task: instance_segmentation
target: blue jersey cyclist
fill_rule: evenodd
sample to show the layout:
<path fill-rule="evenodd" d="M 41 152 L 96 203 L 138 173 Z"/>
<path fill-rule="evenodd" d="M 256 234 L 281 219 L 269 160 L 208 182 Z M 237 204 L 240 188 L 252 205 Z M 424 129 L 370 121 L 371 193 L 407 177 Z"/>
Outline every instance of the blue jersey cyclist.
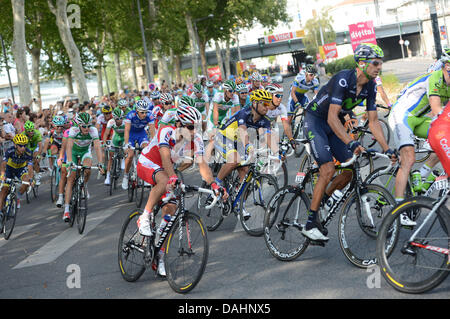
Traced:
<path fill-rule="evenodd" d="M 128 188 L 128 175 L 134 155 L 134 150 L 136 143 L 141 148 L 145 148 L 149 142 L 148 134 L 146 129 L 148 125 L 154 123 L 154 119 L 150 111 L 150 106 L 145 100 L 138 100 L 135 105 L 135 110 L 129 112 L 124 121 L 125 125 L 124 136 L 124 144 L 125 152 L 128 154 L 125 161 L 125 167 L 124 176 L 122 182 L 122 188 L 126 191 Z M 150 135 L 154 136 L 154 131 L 152 131 Z M 154 128 L 154 126 L 150 126 L 150 128 Z"/>
<path fill-rule="evenodd" d="M 319 86 L 319 82 L 317 78 L 315 78 L 316 72 L 317 74 L 315 67 L 312 65 L 307 65 L 304 71 L 298 74 L 295 79 L 291 86 L 288 105 L 289 105 L 288 113 L 289 117 L 289 121 L 291 121 L 292 117 L 295 113 L 296 109 L 300 106 L 305 107 L 309 101 L 309 100 L 306 94 L 307 92 L 312 91 L 317 94 Z"/>
<path fill-rule="evenodd" d="M 306 110 L 304 132 L 310 143 L 313 156 L 319 166 L 319 177 L 314 189 L 310 209 L 308 213 L 308 220 L 302 231 L 303 235 L 312 240 L 327 241 L 326 232 L 318 219 L 318 213 L 322 200 L 326 201 L 336 189 L 343 189 L 351 179 L 352 171 L 345 171 L 334 179 L 331 185 L 327 187 L 335 173 L 335 165 L 333 161 L 333 157 L 342 163 L 348 161 L 354 153 L 358 155 L 365 149 L 348 135 L 339 117 L 343 110 L 350 111 L 365 100 L 369 121 L 369 128 L 385 153 L 390 154 L 395 159 L 392 151 L 387 144 L 379 122 L 375 104 L 376 90 L 376 85 L 373 80 L 380 73 L 382 66 L 383 51 L 376 45 L 362 43 L 355 50 L 354 57 L 357 64 L 356 70 L 344 70 L 334 75 L 326 85 L 322 87 L 317 95 L 309 104 Z"/>

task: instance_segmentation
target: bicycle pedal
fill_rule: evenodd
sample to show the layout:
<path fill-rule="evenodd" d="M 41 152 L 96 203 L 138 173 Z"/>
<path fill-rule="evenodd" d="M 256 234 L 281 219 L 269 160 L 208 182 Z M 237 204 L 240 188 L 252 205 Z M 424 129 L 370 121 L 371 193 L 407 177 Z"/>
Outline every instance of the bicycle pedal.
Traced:
<path fill-rule="evenodd" d="M 325 247 L 326 242 L 324 241 L 319 241 L 311 240 L 310 243 L 310 245 L 314 246 L 318 246 Z"/>

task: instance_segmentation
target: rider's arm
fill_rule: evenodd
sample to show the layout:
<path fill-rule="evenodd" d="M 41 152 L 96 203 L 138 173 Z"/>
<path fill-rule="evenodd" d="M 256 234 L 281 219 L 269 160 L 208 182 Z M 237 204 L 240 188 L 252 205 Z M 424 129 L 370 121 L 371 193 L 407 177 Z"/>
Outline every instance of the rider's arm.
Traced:
<path fill-rule="evenodd" d="M 128 145 L 129 141 L 129 137 L 130 133 L 131 123 L 129 123 L 125 122 L 124 139 L 124 144 L 125 146 Z"/>
<path fill-rule="evenodd" d="M 74 143 L 73 138 L 70 138 L 70 136 L 67 140 L 66 148 L 67 162 L 70 163 L 72 162 L 72 150 Z"/>
<path fill-rule="evenodd" d="M 292 85 L 290 93 L 291 97 L 294 102 L 294 103 L 298 103 L 298 100 L 295 93 L 296 87 L 293 85 Z"/>
<path fill-rule="evenodd" d="M 100 140 L 98 139 L 94 139 L 93 142 L 95 151 L 97 156 L 98 162 L 99 163 L 103 163 L 103 153 L 101 149 Z"/>
<path fill-rule="evenodd" d="M 429 102 L 433 116 L 437 116 L 439 113 L 443 111 L 443 109 L 441 105 L 441 100 L 440 96 L 434 95 L 429 97 Z"/>
<path fill-rule="evenodd" d="M 173 165 L 171 158 L 171 152 L 169 147 L 165 146 L 160 146 L 159 149 L 160 154 L 163 168 L 164 168 L 164 170 L 167 174 L 170 177 L 176 174 L 174 170 Z"/>
<path fill-rule="evenodd" d="M 196 158 L 196 159 L 199 168 L 200 174 L 203 180 L 209 185 L 215 181 L 215 180 L 212 173 L 210 168 L 206 160 L 203 156 L 200 156 Z"/>
<path fill-rule="evenodd" d="M 282 119 L 282 123 L 284 130 L 285 133 L 289 140 L 293 139 L 292 127 L 287 119 L 286 120 Z"/>
<path fill-rule="evenodd" d="M 339 112 L 340 112 L 342 108 L 340 105 L 334 104 L 330 104 L 329 109 L 327 121 L 328 124 L 333 131 L 338 137 L 340 139 L 346 144 L 349 144 L 352 140 L 352 138 L 347 134 L 346 130 L 339 119 Z"/>
<path fill-rule="evenodd" d="M 377 87 L 377 91 L 379 92 L 382 99 L 386 105 L 386 106 L 391 107 L 392 105 L 382 85 L 381 85 Z"/>
<path fill-rule="evenodd" d="M 213 104 L 213 124 L 217 127 L 219 123 L 218 124 L 219 114 L 218 109 L 218 105 L 215 101 Z"/>
<path fill-rule="evenodd" d="M 111 128 L 110 127 L 106 127 L 103 137 L 102 141 L 103 141 L 104 144 L 107 140 L 110 134 L 111 130 Z"/>

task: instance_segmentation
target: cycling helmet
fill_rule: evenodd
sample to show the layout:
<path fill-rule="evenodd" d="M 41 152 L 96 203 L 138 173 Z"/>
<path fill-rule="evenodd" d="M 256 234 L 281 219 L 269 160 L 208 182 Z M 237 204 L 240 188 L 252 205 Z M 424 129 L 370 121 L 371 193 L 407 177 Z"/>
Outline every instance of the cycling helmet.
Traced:
<path fill-rule="evenodd" d="M 184 106 L 180 104 L 177 108 L 177 120 L 181 122 L 182 125 L 197 124 L 201 123 L 202 119 L 202 117 L 199 111 L 194 107 L 188 106 Z"/>
<path fill-rule="evenodd" d="M 59 116 L 57 115 L 53 117 L 52 122 L 55 126 L 62 126 L 66 123 L 66 119 L 62 116 Z"/>
<path fill-rule="evenodd" d="M 118 102 L 118 106 L 121 107 L 128 106 L 129 104 L 129 102 L 125 99 L 120 99 Z"/>
<path fill-rule="evenodd" d="M 168 93 L 162 93 L 160 99 L 161 102 L 165 104 L 167 102 L 173 102 L 173 100 L 174 100 L 172 95 Z"/>
<path fill-rule="evenodd" d="M 237 86 L 236 91 L 239 93 L 248 93 L 248 88 L 246 84 L 242 83 L 238 85 Z"/>
<path fill-rule="evenodd" d="M 201 93 L 203 92 L 203 88 L 201 84 L 194 84 L 193 87 L 193 92 L 196 93 Z"/>
<path fill-rule="evenodd" d="M 160 99 L 161 95 L 162 94 L 158 91 L 153 91 L 155 92 L 152 92 L 150 96 L 152 100 L 155 100 Z"/>
<path fill-rule="evenodd" d="M 236 85 L 234 81 L 230 80 L 226 80 L 223 84 L 223 89 L 226 90 L 236 91 Z"/>
<path fill-rule="evenodd" d="M 179 106 L 188 107 L 195 107 L 195 100 L 188 96 L 182 96 L 179 102 Z"/>
<path fill-rule="evenodd" d="M 17 145 L 27 145 L 28 143 L 28 137 L 26 135 L 22 134 L 16 134 L 13 139 L 13 143 Z"/>
<path fill-rule="evenodd" d="M 272 94 L 283 93 L 283 87 L 278 84 L 274 83 L 270 83 L 272 84 L 268 84 L 264 89 Z"/>
<path fill-rule="evenodd" d="M 101 111 L 103 113 L 111 113 L 112 111 L 112 107 L 106 103 L 105 102 L 101 102 L 103 103 L 100 103 Z"/>
<path fill-rule="evenodd" d="M 117 120 L 118 119 L 123 119 L 124 115 L 124 112 L 118 107 L 113 110 L 113 118 Z"/>
<path fill-rule="evenodd" d="M 272 95 L 270 92 L 263 89 L 258 90 L 252 91 L 250 98 L 251 101 L 272 101 Z"/>
<path fill-rule="evenodd" d="M 209 88 L 214 86 L 214 83 L 210 81 L 207 81 L 206 83 L 206 87 L 208 87 Z"/>
<path fill-rule="evenodd" d="M 26 131 L 31 131 L 35 129 L 35 127 L 34 123 L 30 121 L 26 121 L 24 125 L 25 132 Z"/>
<path fill-rule="evenodd" d="M 77 125 L 91 125 L 92 123 L 92 119 L 89 113 L 83 112 L 81 112 L 76 114 L 74 120 Z"/>
<path fill-rule="evenodd" d="M 259 72 L 253 72 L 250 78 L 253 81 L 262 81 L 262 77 Z"/>
<path fill-rule="evenodd" d="M 140 100 L 135 103 L 136 111 L 147 112 L 149 111 L 149 106 L 147 102 L 143 100 Z"/>
<path fill-rule="evenodd" d="M 356 62 L 362 61 L 366 61 L 378 58 L 382 59 L 384 56 L 384 54 L 381 48 L 377 45 L 370 43 L 362 43 L 357 46 L 354 53 L 354 58 Z"/>
<path fill-rule="evenodd" d="M 305 67 L 305 72 L 311 74 L 316 74 L 317 72 L 317 71 L 314 65 L 310 64 Z"/>

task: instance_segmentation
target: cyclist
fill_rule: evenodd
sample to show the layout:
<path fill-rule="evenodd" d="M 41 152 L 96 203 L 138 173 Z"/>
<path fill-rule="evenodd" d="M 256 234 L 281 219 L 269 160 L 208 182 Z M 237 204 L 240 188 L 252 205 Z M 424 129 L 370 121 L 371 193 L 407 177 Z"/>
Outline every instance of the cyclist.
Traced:
<path fill-rule="evenodd" d="M 120 99 L 117 104 L 119 108 L 123 111 L 125 117 L 128 113 L 132 111 L 132 108 L 129 107 L 129 101 L 126 99 Z"/>
<path fill-rule="evenodd" d="M 317 95 L 319 86 L 319 82 L 317 78 L 315 78 L 317 72 L 314 65 L 307 65 L 304 70 L 304 72 L 301 72 L 297 75 L 290 88 L 290 92 L 288 105 L 289 105 L 288 115 L 289 123 L 291 123 L 293 115 L 294 115 L 298 107 L 300 106 L 304 108 L 307 104 L 309 100 L 306 94 L 309 91 L 313 91 L 315 96 Z"/>
<path fill-rule="evenodd" d="M 68 138 L 69 136 L 70 128 L 73 123 L 66 118 L 66 128 L 63 134 L 63 138 L 62 143 L 57 162 L 57 165 L 61 168 L 59 185 L 58 194 L 58 198 L 56 204 L 58 208 L 62 207 L 64 203 L 64 193 L 67 180 L 67 156 L 66 151 Z"/>
<path fill-rule="evenodd" d="M 431 124 L 429 132 L 429 141 L 430 145 L 435 152 L 441 162 L 447 176 L 450 176 L 450 103 L 447 103 L 447 105 L 443 110 L 436 105 L 438 104 L 433 104 L 432 109 L 432 113 L 437 114 L 437 117 Z"/>
<path fill-rule="evenodd" d="M 74 164 L 92 167 L 92 161 L 91 146 L 93 145 L 99 163 L 103 163 L 103 153 L 101 150 L 97 128 L 92 126 L 92 119 L 88 112 L 82 112 L 76 114 L 74 118 L 74 126 L 71 127 L 69 131 L 66 149 L 67 159 L 67 166 L 69 170 L 73 162 Z M 63 219 L 67 223 L 70 219 L 70 214 L 69 210 L 72 193 L 72 189 L 76 176 L 76 169 L 72 169 L 70 175 L 67 179 L 65 194 L 65 201 Z M 89 169 L 85 171 L 85 181 L 86 193 L 87 191 L 87 185 L 91 171 Z M 103 165 L 99 164 L 99 166 L 102 174 L 103 172 Z"/>
<path fill-rule="evenodd" d="M 1 179 L 3 182 L 5 178 L 13 179 L 15 177 L 25 182 L 30 182 L 33 178 L 33 159 L 31 150 L 27 149 L 28 140 L 27 136 L 23 134 L 18 134 L 14 136 L 13 141 L 14 145 L 7 149 L 3 158 L 3 162 L 0 166 L 1 174 Z M 9 187 L 8 183 L 3 185 L 0 194 L 0 214 L 3 214 L 4 201 L 6 197 Z M 23 198 L 23 194 L 28 190 L 29 185 L 22 184 L 17 195 L 17 208 L 20 208 L 20 200 Z M 0 216 L 0 223 L 4 217 Z M 1 231 L 3 227 L 0 227 L 0 233 Z"/>
<path fill-rule="evenodd" d="M 223 179 L 229 175 L 234 169 L 238 169 L 241 183 L 248 171 L 248 167 L 240 167 L 240 164 L 248 158 L 253 150 L 253 146 L 250 142 L 250 138 L 248 134 L 248 129 L 251 128 L 257 130 L 264 129 L 266 134 L 266 140 L 270 149 L 271 145 L 271 125 L 270 120 L 266 116 L 272 101 L 272 94 L 265 90 L 257 90 L 252 92 L 250 99 L 252 103 L 250 107 L 241 110 L 235 114 L 224 124 L 220 128 L 216 137 L 214 145 L 216 152 L 220 153 L 225 162 L 221 167 L 217 175 L 216 181 L 218 185 L 223 185 Z M 251 216 L 244 211 L 244 217 L 248 219 Z"/>
<path fill-rule="evenodd" d="M 148 200 L 143 213 L 138 220 L 139 232 L 145 236 L 151 236 L 151 230 L 149 217 L 155 205 L 164 197 L 169 196 L 169 188 L 174 186 L 178 179 L 173 167 L 171 156 L 171 150 L 182 142 L 182 137 L 187 138 L 186 146 L 193 151 L 198 162 L 200 173 L 205 181 L 210 184 L 212 189 L 218 194 L 222 192 L 226 194 L 225 190 L 216 184 L 207 162 L 203 159 L 204 155 L 204 146 L 201 138 L 195 138 L 195 126 L 201 124 L 201 115 L 195 107 L 185 107 L 181 101 L 177 108 L 177 122 L 176 126 L 169 125 L 163 126 L 159 129 L 157 134 L 143 151 L 139 158 L 137 169 L 138 176 L 147 182 L 153 185 L 149 195 Z M 176 210 L 176 202 L 171 200 L 161 208 L 162 214 L 164 217 L 173 215 Z M 165 276 L 165 271 L 162 257 L 160 261 L 158 268 L 158 274 Z"/>
<path fill-rule="evenodd" d="M 231 109 L 232 113 L 236 113 L 234 111 L 240 107 L 239 99 L 237 95 L 235 94 L 236 88 L 234 81 L 230 80 L 226 80 L 223 84 L 223 92 L 219 92 L 214 96 L 213 101 L 213 107 L 209 121 L 208 132 L 210 132 L 215 128 L 217 128 L 227 115 L 229 109 Z"/>
<path fill-rule="evenodd" d="M 415 149 L 414 136 L 425 138 L 429 137 L 429 130 L 432 119 L 426 115 L 431 111 L 437 115 L 442 109 L 442 105 L 446 104 L 450 96 L 450 57 L 443 56 L 444 68 L 421 76 L 409 84 L 393 106 L 389 118 L 389 124 L 391 129 L 394 133 L 394 138 L 396 145 L 400 152 L 401 164 L 396 177 L 395 190 L 395 197 L 398 202 L 403 200 L 406 187 L 411 169 L 415 161 Z M 421 186 L 421 180 L 428 176 L 434 166 L 439 160 L 436 154 L 432 153 L 427 161 L 420 170 L 420 176 L 413 176 L 413 184 Z M 401 215 L 401 219 L 402 225 L 413 226 L 416 224 L 406 213 Z"/>
<path fill-rule="evenodd" d="M 342 163 L 346 162 L 351 158 L 353 153 L 358 154 L 364 151 L 360 143 L 352 139 L 347 133 L 339 117 L 341 110 L 350 111 L 363 101 L 367 100 L 366 107 L 369 119 L 369 127 L 374 136 L 381 146 L 385 153 L 390 154 L 392 159 L 394 153 L 387 144 L 378 120 L 375 102 L 376 98 L 376 85 L 373 79 L 381 72 L 383 52 L 377 45 L 363 43 L 357 46 L 354 53 L 354 57 L 357 64 L 357 69 L 343 70 L 334 75 L 327 84 L 320 89 L 316 97 L 307 105 L 305 119 L 304 134 L 310 142 L 313 156 L 319 166 L 319 177 L 314 189 L 311 203 L 308 214 L 308 220 L 302 231 L 303 235 L 312 240 L 328 241 L 328 239 L 323 233 L 322 225 L 318 219 L 318 213 L 322 200 L 326 201 L 336 189 L 342 189 L 350 181 L 352 176 L 351 171 L 345 171 L 334 179 L 331 185 L 326 189 L 335 172 L 335 165 L 333 161 L 333 157 Z"/>
<path fill-rule="evenodd" d="M 148 103 L 142 100 L 136 101 L 136 110 L 130 112 L 125 119 L 124 144 L 124 150 L 127 155 L 125 162 L 125 168 L 122 183 L 122 188 L 127 191 L 128 187 L 128 175 L 134 155 L 134 149 L 137 142 L 139 147 L 144 148 L 149 144 L 148 135 L 146 129 L 147 125 L 152 124 L 154 119 L 149 111 L 149 107 Z"/>
<path fill-rule="evenodd" d="M 97 117 L 96 126 L 98 132 L 101 132 L 100 135 L 101 140 L 103 141 L 103 137 L 106 129 L 107 124 L 110 119 L 112 119 L 112 114 L 113 108 L 108 104 L 104 102 L 101 102 L 99 106 L 101 110 L 101 114 Z"/>
<path fill-rule="evenodd" d="M 122 148 L 124 141 L 124 135 L 125 125 L 123 121 L 124 117 L 123 111 L 118 107 L 113 110 L 113 118 L 108 121 L 106 130 L 103 139 L 104 144 L 108 138 L 111 134 L 111 130 L 114 132 L 112 140 L 112 146 L 116 148 Z M 111 181 L 110 178 L 110 173 L 112 162 L 112 151 L 110 151 L 110 156 L 108 156 L 108 160 L 106 172 L 106 178 L 104 184 L 109 186 Z"/>
<path fill-rule="evenodd" d="M 214 96 L 217 92 L 217 90 L 218 89 L 214 88 L 214 83 L 210 81 L 207 81 L 206 84 L 206 88 L 205 93 L 208 97 L 209 100 L 209 104 L 211 104 L 211 102 Z"/>
<path fill-rule="evenodd" d="M 173 96 L 169 93 L 163 93 L 161 96 L 161 107 L 154 107 L 152 116 L 153 116 L 155 120 L 155 132 L 159 127 L 159 126 L 171 124 L 175 123 L 174 119 L 176 118 L 176 108 L 174 105 L 174 100 Z M 187 95 L 180 97 L 180 101 L 188 96 Z"/>
<path fill-rule="evenodd" d="M 210 102 L 207 94 L 204 93 L 204 90 L 201 84 L 194 84 L 193 88 L 193 92 L 190 96 L 190 98 L 194 99 L 195 103 L 195 106 L 199 111 L 202 115 L 202 130 L 205 131 L 206 129 L 207 119 L 207 115 L 209 112 L 209 104 Z"/>
<path fill-rule="evenodd" d="M 247 85 L 243 84 L 245 83 L 240 83 L 242 84 L 237 85 L 236 91 L 239 97 L 240 107 L 240 109 L 246 108 L 246 107 L 250 106 L 251 102 L 250 103 L 250 98 Z"/>
<path fill-rule="evenodd" d="M 250 79 L 250 83 L 248 86 L 248 90 L 250 94 L 253 90 L 257 90 L 264 89 L 262 85 L 261 86 L 262 77 L 260 73 L 256 71 L 252 73 L 249 79 Z"/>
<path fill-rule="evenodd" d="M 52 118 L 52 123 L 54 127 L 50 132 L 49 137 L 45 142 L 44 149 L 43 153 L 46 154 L 50 149 L 50 154 L 48 155 L 57 156 L 61 148 L 63 138 L 64 130 L 64 126 L 66 121 L 64 117 L 56 115 Z M 53 157 L 49 157 L 49 167 L 53 170 L 54 162 Z"/>
<path fill-rule="evenodd" d="M 32 152 L 33 156 L 34 170 L 36 174 L 35 179 L 36 185 L 40 185 L 40 167 L 39 163 L 41 155 L 43 149 L 42 140 L 42 136 L 39 130 L 35 129 L 34 123 L 30 121 L 26 121 L 24 125 L 24 131 L 23 133 L 27 136 L 28 140 L 28 147 Z"/>

